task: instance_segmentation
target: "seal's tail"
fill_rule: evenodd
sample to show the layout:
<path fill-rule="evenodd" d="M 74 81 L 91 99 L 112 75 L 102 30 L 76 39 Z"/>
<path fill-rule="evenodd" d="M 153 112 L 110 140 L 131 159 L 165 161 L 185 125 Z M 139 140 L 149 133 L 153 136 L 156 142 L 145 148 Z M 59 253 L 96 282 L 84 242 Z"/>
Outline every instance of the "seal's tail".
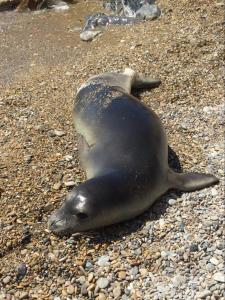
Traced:
<path fill-rule="evenodd" d="M 134 89 L 149 89 L 157 87 L 161 84 L 161 81 L 159 79 L 155 79 L 150 77 L 147 77 L 141 74 L 138 74 L 137 72 L 130 68 L 125 68 L 123 74 L 128 76 L 129 79 L 130 77 L 131 88 Z"/>
<path fill-rule="evenodd" d="M 169 171 L 168 177 L 169 183 L 171 188 L 174 188 L 182 191 L 189 192 L 202 189 L 210 186 L 215 184 L 219 182 L 219 179 L 213 175 L 209 174 L 193 173 L 175 173 L 174 171 L 170 170 Z"/>

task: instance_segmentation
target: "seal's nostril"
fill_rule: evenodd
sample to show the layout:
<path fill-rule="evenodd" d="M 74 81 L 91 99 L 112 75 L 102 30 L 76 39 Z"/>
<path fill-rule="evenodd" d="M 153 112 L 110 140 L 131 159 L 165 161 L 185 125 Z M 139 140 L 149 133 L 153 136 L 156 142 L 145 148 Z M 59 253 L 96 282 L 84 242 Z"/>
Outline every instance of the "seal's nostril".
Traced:
<path fill-rule="evenodd" d="M 77 213 L 76 216 L 80 219 L 84 219 L 88 218 L 88 215 L 84 213 Z"/>

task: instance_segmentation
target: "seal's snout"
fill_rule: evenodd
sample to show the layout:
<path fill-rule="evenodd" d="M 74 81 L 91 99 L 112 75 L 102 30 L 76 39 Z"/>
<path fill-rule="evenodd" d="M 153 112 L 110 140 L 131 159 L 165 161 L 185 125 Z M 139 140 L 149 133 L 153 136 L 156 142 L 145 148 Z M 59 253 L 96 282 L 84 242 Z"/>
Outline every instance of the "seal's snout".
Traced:
<path fill-rule="evenodd" d="M 48 229 L 53 232 L 57 233 L 57 232 L 61 231 L 61 229 L 65 227 L 66 223 L 66 221 L 59 217 L 56 216 L 58 215 L 53 214 L 50 218 L 48 222 Z"/>

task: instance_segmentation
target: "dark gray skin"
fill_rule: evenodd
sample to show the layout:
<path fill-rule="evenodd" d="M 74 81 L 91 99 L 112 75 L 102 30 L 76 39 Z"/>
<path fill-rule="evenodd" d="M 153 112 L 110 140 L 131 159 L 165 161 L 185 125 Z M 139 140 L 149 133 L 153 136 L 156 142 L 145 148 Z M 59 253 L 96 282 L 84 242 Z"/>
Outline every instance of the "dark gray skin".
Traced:
<path fill-rule="evenodd" d="M 69 193 L 63 206 L 50 217 L 49 224 L 50 230 L 57 234 L 69 234 L 94 229 L 127 220 L 140 214 L 148 208 L 162 195 L 172 187 L 184 191 L 192 191 L 206 187 L 218 182 L 217 177 L 210 175 L 193 173 L 179 174 L 171 170 L 168 165 L 168 147 L 166 135 L 161 122 L 155 113 L 130 94 L 132 88 L 142 88 L 158 86 L 161 82 L 137 75 L 132 69 L 126 69 L 124 73 L 106 73 L 92 78 L 79 89 L 74 106 L 74 120 L 76 129 L 80 137 L 80 157 L 87 176 L 87 180 Z"/>

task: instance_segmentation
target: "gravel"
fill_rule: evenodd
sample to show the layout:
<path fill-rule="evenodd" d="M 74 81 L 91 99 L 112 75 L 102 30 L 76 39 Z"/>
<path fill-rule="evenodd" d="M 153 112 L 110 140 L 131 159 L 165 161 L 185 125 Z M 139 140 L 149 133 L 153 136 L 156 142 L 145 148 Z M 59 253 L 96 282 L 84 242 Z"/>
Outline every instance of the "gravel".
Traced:
<path fill-rule="evenodd" d="M 8 12 L 1 15 L 0 74 L 0 192 L 1 199 L 0 218 L 0 299 L 14 300 L 21 299 L 49 299 L 53 300 L 76 299 L 120 299 L 124 300 L 143 299 L 149 300 L 164 299 L 225 299 L 224 264 L 224 235 L 223 231 L 224 209 L 224 144 L 223 133 L 224 121 L 223 54 L 224 50 L 223 31 L 223 5 L 212 1 L 161 1 L 157 1 L 163 15 L 157 20 L 132 26 L 110 27 L 90 43 L 80 41 L 79 32 L 70 30 L 83 25 L 84 16 L 101 10 L 94 1 L 77 3 L 70 11 L 57 13 L 51 11 L 38 13 L 17 14 Z M 183 170 L 212 173 L 220 178 L 220 185 L 191 193 L 178 193 L 171 191 L 157 201 L 155 205 L 141 216 L 127 222 L 85 234 L 75 234 L 70 237 L 57 237 L 47 231 L 47 221 L 50 214 L 62 204 L 68 191 L 84 180 L 84 174 L 79 165 L 77 141 L 72 122 L 72 104 L 75 91 L 91 75 L 110 70 L 121 70 L 128 66 L 140 72 L 163 80 L 159 88 L 141 93 L 140 100 L 153 108 L 160 117 L 167 132 L 169 144 L 178 157 L 171 155 L 171 164 L 179 170 L 179 163 Z"/>

